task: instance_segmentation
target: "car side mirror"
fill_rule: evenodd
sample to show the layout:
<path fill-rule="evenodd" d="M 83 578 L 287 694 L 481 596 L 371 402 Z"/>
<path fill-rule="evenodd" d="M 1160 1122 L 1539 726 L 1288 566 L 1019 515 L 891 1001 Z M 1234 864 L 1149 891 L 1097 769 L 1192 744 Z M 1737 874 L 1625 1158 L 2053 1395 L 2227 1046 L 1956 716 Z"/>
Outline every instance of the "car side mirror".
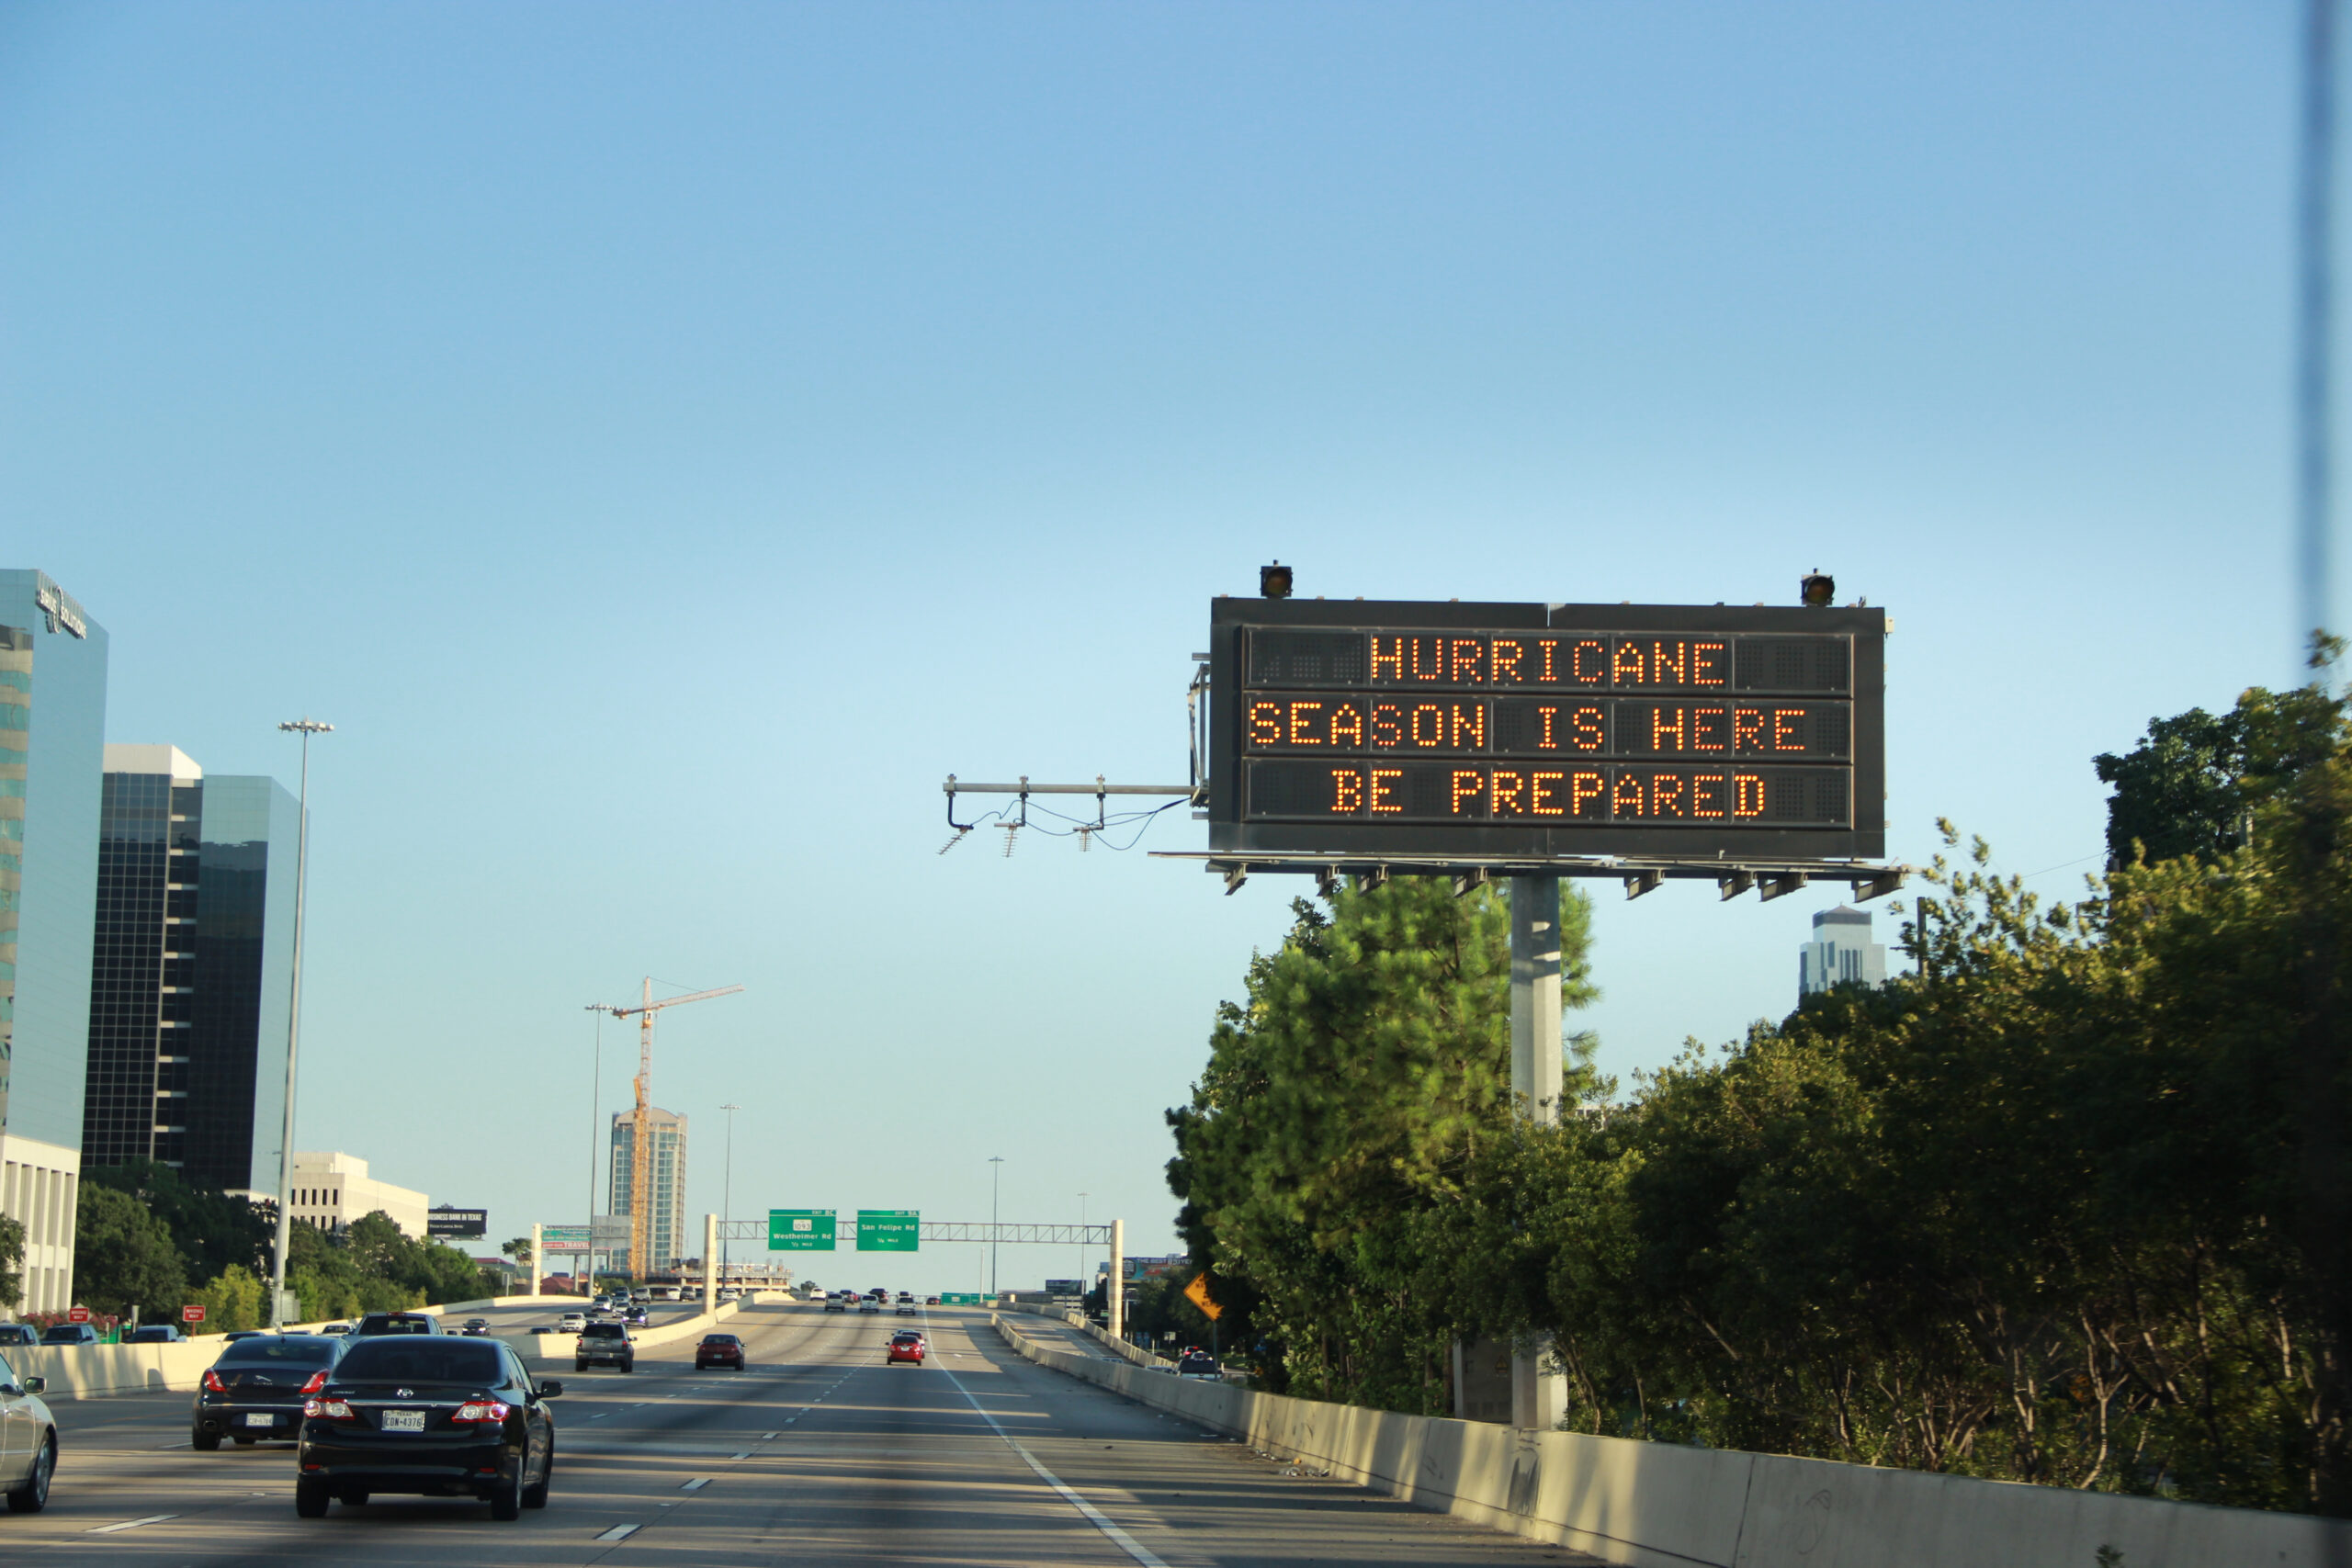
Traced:
<path fill-rule="evenodd" d="M 24 1378 L 21 1390 L 22 1393 L 38 1395 L 46 1392 L 46 1381 L 44 1377 L 32 1376 Z"/>
<path fill-rule="evenodd" d="M 539 1383 L 537 1389 L 537 1396 L 543 1399 L 558 1397 L 563 1393 L 563 1383 L 559 1380 L 546 1380 Z"/>

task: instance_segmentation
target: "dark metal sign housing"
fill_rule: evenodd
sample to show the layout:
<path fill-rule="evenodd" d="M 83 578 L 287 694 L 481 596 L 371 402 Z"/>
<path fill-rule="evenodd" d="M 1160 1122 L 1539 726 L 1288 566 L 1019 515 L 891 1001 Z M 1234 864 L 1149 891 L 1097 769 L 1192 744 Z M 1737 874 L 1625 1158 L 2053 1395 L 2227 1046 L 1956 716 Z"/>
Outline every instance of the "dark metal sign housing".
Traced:
<path fill-rule="evenodd" d="M 487 1234 L 487 1211 L 482 1209 L 461 1209 L 447 1204 L 427 1211 L 428 1236 L 435 1238 L 480 1238 Z"/>
<path fill-rule="evenodd" d="M 1883 611 L 1865 609 L 1218 599 L 1212 607 L 1209 817 L 1211 852 L 1538 861 L 1596 856 L 1774 863 L 1853 860 L 1884 853 Z"/>

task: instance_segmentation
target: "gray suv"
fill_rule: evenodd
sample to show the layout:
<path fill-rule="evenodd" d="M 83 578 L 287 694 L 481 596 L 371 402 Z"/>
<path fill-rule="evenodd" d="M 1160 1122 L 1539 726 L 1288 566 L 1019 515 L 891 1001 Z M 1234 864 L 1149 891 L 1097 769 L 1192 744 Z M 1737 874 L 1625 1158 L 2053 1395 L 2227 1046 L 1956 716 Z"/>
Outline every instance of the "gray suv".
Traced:
<path fill-rule="evenodd" d="M 585 1371 L 592 1364 L 616 1365 L 622 1372 L 634 1372 L 634 1348 L 625 1325 L 617 1323 L 590 1323 L 578 1337 L 575 1359 L 575 1371 Z"/>

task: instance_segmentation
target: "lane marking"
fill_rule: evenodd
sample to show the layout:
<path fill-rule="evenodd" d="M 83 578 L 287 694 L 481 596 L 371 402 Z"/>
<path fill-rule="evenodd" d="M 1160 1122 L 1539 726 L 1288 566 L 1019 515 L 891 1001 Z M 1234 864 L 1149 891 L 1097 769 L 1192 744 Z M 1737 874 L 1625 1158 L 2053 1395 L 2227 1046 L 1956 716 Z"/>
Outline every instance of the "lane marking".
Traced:
<path fill-rule="evenodd" d="M 701 1490 L 708 1484 L 711 1478 L 695 1478 L 683 1484 L 679 1489 L 687 1492 L 693 1492 Z"/>
<path fill-rule="evenodd" d="M 111 1534 L 175 1518 L 180 1516 L 166 1514 L 143 1517 L 85 1529 L 83 1534 Z"/>
<path fill-rule="evenodd" d="M 615 1527 L 594 1538 L 599 1541 L 617 1541 L 625 1540 L 639 1530 L 641 1527 L 638 1524 L 627 1524 Z"/>
<path fill-rule="evenodd" d="M 730 1458 L 735 1461 L 743 1461 L 750 1457 L 749 1450 L 733 1453 Z"/>
<path fill-rule="evenodd" d="M 778 1436 L 778 1432 L 771 1430 L 762 1434 L 762 1440 L 773 1440 Z"/>
<path fill-rule="evenodd" d="M 1045 1467 L 1024 1446 L 1015 1439 L 977 1399 L 950 1369 L 942 1365 L 939 1369 L 995 1432 L 1046 1483 L 1142 1568 L 1170 1568 L 1167 1564 Z"/>

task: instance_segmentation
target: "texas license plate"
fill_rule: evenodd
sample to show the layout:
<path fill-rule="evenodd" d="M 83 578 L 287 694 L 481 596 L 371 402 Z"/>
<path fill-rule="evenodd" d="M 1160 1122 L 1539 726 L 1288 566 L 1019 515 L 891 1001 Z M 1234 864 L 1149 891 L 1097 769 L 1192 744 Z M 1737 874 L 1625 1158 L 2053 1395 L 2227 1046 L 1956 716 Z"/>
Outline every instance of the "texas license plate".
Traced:
<path fill-rule="evenodd" d="M 273 1427 L 277 1424 L 275 1416 L 267 1413 L 247 1413 L 243 1418 L 243 1424 L 247 1427 Z"/>
<path fill-rule="evenodd" d="M 421 1432 L 424 1429 L 424 1412 L 418 1410 L 387 1410 L 382 1413 L 382 1429 L 387 1431 Z"/>

